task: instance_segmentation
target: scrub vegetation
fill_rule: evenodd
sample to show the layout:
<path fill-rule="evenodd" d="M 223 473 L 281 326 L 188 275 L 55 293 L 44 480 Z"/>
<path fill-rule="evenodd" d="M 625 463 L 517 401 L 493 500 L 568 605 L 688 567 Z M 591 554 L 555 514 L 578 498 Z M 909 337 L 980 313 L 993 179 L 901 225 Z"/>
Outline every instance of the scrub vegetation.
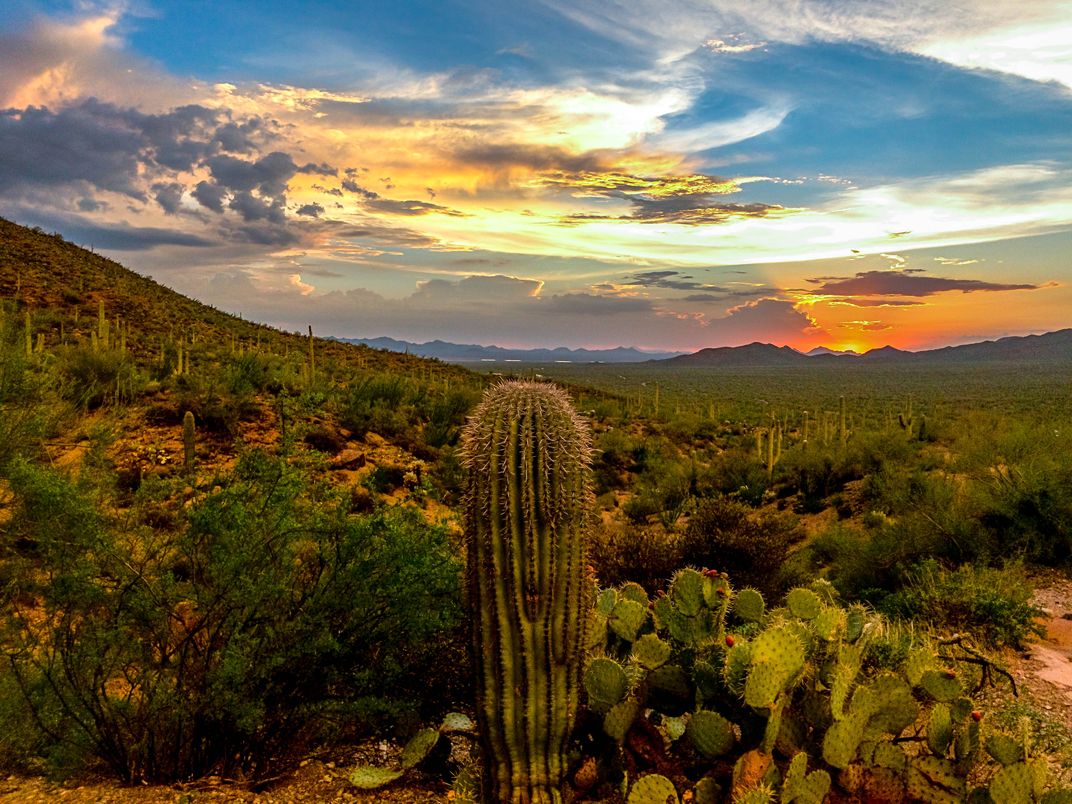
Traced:
<path fill-rule="evenodd" d="M 1039 750 L 1029 718 L 1006 723 L 979 702 L 987 691 L 1011 699 L 1017 688 L 1005 660 L 1040 634 L 1032 580 L 1037 567 L 1067 569 L 1072 553 L 1072 395 L 1067 373 L 1007 365 L 860 369 L 669 369 L 652 366 L 556 366 L 522 371 L 527 381 L 552 376 L 567 390 L 541 402 L 545 383 L 525 382 L 501 405 L 497 379 L 439 363 L 257 326 L 193 302 L 61 239 L 0 222 L 0 769 L 57 776 L 104 772 L 126 783 L 187 781 L 213 775 L 264 785 L 324 747 L 414 737 L 400 768 L 355 769 L 352 790 L 419 782 L 431 797 L 480 800 L 480 790 L 506 790 L 523 750 L 511 744 L 515 714 L 548 754 L 520 786 L 533 801 L 695 801 L 949 800 L 1059 801 L 1062 760 Z M 568 523 L 569 602 L 557 598 L 555 561 L 532 561 L 524 543 Z M 569 654 L 524 632 L 525 613 L 555 601 L 571 624 Z M 473 621 L 487 637 L 530 648 L 469 659 Z M 491 785 L 457 748 L 479 743 L 495 769 Z M 516 549 L 514 581 L 479 573 Z M 547 706 L 540 685 L 552 677 L 571 703 Z M 517 696 L 493 678 L 498 666 L 524 680 Z M 531 468 L 506 479 L 515 454 Z M 484 484 L 465 467 L 493 467 Z M 510 511 L 507 523 L 481 519 L 492 511 Z M 591 436 L 591 475 L 582 467 Z M 488 456 L 517 436 L 521 445 Z"/>

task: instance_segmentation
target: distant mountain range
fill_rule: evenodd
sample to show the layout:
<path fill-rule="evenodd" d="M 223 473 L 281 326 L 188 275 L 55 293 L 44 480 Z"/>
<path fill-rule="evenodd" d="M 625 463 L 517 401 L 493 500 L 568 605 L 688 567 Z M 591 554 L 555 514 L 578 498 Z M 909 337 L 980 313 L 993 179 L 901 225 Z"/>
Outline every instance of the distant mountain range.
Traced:
<path fill-rule="evenodd" d="M 584 363 L 661 363 L 670 366 L 757 367 L 817 365 L 920 364 L 956 364 L 980 362 L 1004 362 L 1072 364 L 1072 327 L 1041 335 L 1013 336 L 996 340 L 915 352 L 885 346 L 861 353 L 818 347 L 803 353 L 789 347 L 756 342 L 744 346 L 708 348 L 690 354 L 644 351 L 631 347 L 600 350 L 557 348 L 516 349 L 470 344 L 457 344 L 439 340 L 417 343 L 383 337 L 368 339 L 336 339 L 344 342 L 365 345 L 373 348 L 433 358 L 452 363 L 507 362 L 537 363 L 543 362 Z"/>
<path fill-rule="evenodd" d="M 673 366 L 708 366 L 715 367 L 770 366 L 898 364 L 906 365 L 929 364 L 967 364 L 981 362 L 1002 362 L 1058 364 L 1072 365 L 1072 327 L 1041 335 L 1013 336 L 996 340 L 915 352 L 906 351 L 887 346 L 859 354 L 852 352 L 838 352 L 820 347 L 805 354 L 790 348 L 756 342 L 744 346 L 703 349 L 694 353 L 674 357 L 661 362 Z"/>
<path fill-rule="evenodd" d="M 370 347 L 457 363 L 496 362 L 515 362 L 630 363 L 664 359 L 680 355 L 680 352 L 649 352 L 630 347 L 620 347 L 604 350 L 574 349 L 563 348 L 513 349 L 472 344 L 458 344 L 437 340 L 424 343 L 416 343 L 385 337 L 368 339 L 344 338 L 337 339 L 345 342 L 366 345 Z"/>

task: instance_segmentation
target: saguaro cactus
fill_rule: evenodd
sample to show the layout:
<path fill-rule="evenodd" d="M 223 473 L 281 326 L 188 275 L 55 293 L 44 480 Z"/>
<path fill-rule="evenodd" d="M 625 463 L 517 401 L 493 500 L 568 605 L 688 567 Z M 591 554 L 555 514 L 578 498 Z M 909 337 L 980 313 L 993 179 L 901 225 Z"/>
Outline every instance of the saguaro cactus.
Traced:
<path fill-rule="evenodd" d="M 565 393 L 552 385 L 514 380 L 490 387 L 465 429 L 463 448 L 469 475 L 465 506 L 468 556 L 467 589 L 473 620 L 474 663 L 477 671 L 477 712 L 487 769 L 485 796 L 488 801 L 516 804 L 561 804 L 561 784 L 566 770 L 565 749 L 579 703 L 584 631 L 590 595 L 585 575 L 585 533 L 592 501 L 589 467 L 591 448 L 589 429 L 572 408 Z"/>
<path fill-rule="evenodd" d="M 196 455 L 196 427 L 194 414 L 188 410 L 184 413 L 183 424 L 183 429 L 182 433 L 184 449 L 184 469 L 188 474 L 193 472 Z"/>

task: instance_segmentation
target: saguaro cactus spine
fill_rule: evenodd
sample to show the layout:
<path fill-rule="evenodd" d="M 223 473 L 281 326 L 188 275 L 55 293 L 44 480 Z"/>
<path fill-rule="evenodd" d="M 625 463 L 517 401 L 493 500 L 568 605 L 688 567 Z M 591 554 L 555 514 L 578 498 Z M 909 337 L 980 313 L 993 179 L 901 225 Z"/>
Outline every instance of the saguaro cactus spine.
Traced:
<path fill-rule="evenodd" d="M 574 411 L 563 391 L 551 385 L 513 380 L 490 388 L 465 429 L 463 450 L 469 474 L 465 505 L 468 554 L 467 585 L 473 620 L 474 663 L 477 671 L 477 711 L 487 768 L 486 800 L 514 804 L 561 804 L 561 783 L 567 768 L 566 745 L 578 709 L 584 633 L 589 595 L 586 578 L 584 537 L 592 501 L 589 464 L 592 444 L 587 426 Z"/>

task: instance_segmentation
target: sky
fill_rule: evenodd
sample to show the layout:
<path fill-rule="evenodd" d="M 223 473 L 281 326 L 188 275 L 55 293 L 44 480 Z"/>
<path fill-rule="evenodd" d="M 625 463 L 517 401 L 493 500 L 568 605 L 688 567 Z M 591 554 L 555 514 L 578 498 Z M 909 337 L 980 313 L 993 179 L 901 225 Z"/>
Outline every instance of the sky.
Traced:
<path fill-rule="evenodd" d="M 325 335 L 489 344 L 690 351 L 760 341 L 808 349 L 926 348 L 1072 327 L 1072 3 L 1067 0 L 749 0 L 421 0 L 326 2 L 132 0 L 112 3 L 10 0 L 0 6 L 0 216 L 57 232 L 193 297 L 254 320 Z"/>

